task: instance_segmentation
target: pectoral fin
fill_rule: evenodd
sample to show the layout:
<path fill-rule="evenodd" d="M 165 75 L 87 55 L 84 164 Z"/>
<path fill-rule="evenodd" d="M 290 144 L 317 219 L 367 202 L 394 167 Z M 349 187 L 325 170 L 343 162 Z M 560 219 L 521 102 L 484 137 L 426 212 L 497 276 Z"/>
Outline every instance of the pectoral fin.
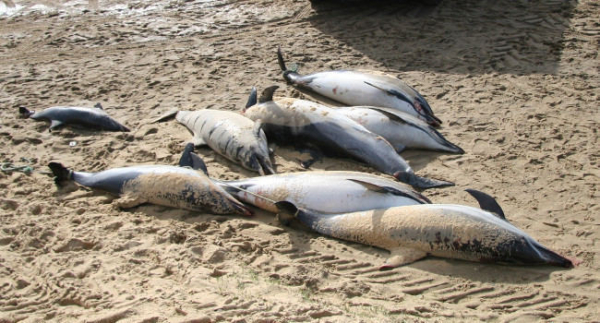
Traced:
<path fill-rule="evenodd" d="M 132 208 L 142 204 L 147 203 L 147 201 L 136 194 L 127 194 L 120 197 L 120 198 L 113 201 L 114 205 L 118 207 L 123 209 Z"/>
<path fill-rule="evenodd" d="M 412 101 L 404 94 L 395 89 L 389 89 L 382 85 L 379 85 L 368 82 L 365 81 L 366 84 L 385 92 L 385 93 L 389 95 L 394 96 L 403 101 L 407 102 L 412 105 Z"/>
<path fill-rule="evenodd" d="M 63 126 L 63 122 L 58 120 L 51 120 L 51 122 L 50 126 L 49 131 L 55 130 Z"/>
<path fill-rule="evenodd" d="M 191 142 L 197 147 L 200 146 L 204 146 L 208 144 L 200 137 L 197 137 L 195 136 L 192 140 Z"/>
<path fill-rule="evenodd" d="M 356 183 L 361 185 L 367 189 L 374 192 L 385 194 L 389 194 L 399 196 L 403 196 L 417 201 L 422 204 L 431 203 L 429 199 L 422 195 L 414 191 L 408 189 L 405 191 L 393 187 L 387 186 L 382 186 L 372 183 L 356 179 L 349 178 L 348 180 Z"/>
<path fill-rule="evenodd" d="M 421 250 L 416 249 L 399 247 L 399 248 L 392 250 L 390 256 L 383 265 L 380 266 L 380 270 L 387 270 L 404 265 L 414 262 L 427 256 L 427 253 Z"/>

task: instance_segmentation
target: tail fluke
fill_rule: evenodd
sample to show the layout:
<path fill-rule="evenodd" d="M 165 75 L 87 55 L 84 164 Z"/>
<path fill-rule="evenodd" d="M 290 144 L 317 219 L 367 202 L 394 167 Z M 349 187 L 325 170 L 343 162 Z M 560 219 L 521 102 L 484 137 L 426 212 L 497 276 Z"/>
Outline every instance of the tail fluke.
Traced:
<path fill-rule="evenodd" d="M 54 176 L 54 180 L 56 184 L 58 187 L 62 187 L 72 180 L 73 171 L 68 169 L 61 164 L 62 163 L 51 162 L 47 165 L 51 170 Z"/>
<path fill-rule="evenodd" d="M 188 143 L 185 147 L 178 164 L 181 167 L 189 167 L 195 170 L 199 169 L 203 171 L 205 175 L 209 176 L 208 175 L 207 167 L 201 157 L 194 153 L 194 143 Z"/>
<path fill-rule="evenodd" d="M 248 100 L 245 106 L 244 111 L 250 107 L 257 104 L 258 102 L 257 95 L 257 91 L 256 87 L 252 87 Z"/>
<path fill-rule="evenodd" d="M 28 109 L 24 107 L 19 107 L 19 117 L 22 118 L 28 118 L 32 116 L 35 112 Z"/>

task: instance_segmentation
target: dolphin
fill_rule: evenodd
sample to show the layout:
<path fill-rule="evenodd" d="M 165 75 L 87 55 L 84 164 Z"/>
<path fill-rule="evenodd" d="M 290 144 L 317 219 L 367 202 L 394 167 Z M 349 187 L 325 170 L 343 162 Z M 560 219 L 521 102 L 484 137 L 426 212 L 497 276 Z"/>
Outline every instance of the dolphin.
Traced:
<path fill-rule="evenodd" d="M 430 200 L 407 185 L 382 177 L 366 173 L 346 171 L 312 171 L 304 172 L 279 174 L 229 181 L 215 181 L 224 189 L 241 201 L 270 212 L 277 213 L 275 202 L 283 200 L 290 202 L 299 207 L 310 209 L 317 212 L 330 214 L 351 212 L 396 206 L 422 204 L 430 203 Z"/>
<path fill-rule="evenodd" d="M 207 145 L 216 152 L 230 160 L 241 165 L 247 169 L 257 172 L 262 175 L 275 173 L 270 158 L 270 153 L 266 137 L 260 122 L 256 122 L 236 112 L 208 109 L 194 111 L 171 111 L 154 121 L 163 121 L 173 116 L 193 133 L 193 142 L 196 146 Z"/>
<path fill-rule="evenodd" d="M 524 232 L 507 221 L 495 200 L 485 193 L 473 190 L 468 190 L 479 202 L 480 206 L 490 209 L 485 210 L 462 205 L 444 204 L 424 204 L 340 214 L 324 214 L 296 207 L 293 203 L 283 201 L 275 203 L 281 213 L 294 216 L 301 222 L 321 234 L 344 240 L 352 241 L 385 249 L 391 251 L 391 256 L 379 269 L 388 269 L 411 263 L 429 255 L 439 257 L 489 263 L 535 265 L 551 265 L 569 268 L 573 266 L 573 262 L 543 246 Z"/>
<path fill-rule="evenodd" d="M 19 107 L 19 113 L 22 118 L 30 118 L 36 120 L 48 120 L 51 122 L 49 131 L 57 129 L 65 125 L 77 125 L 102 130 L 113 131 L 130 132 L 128 128 L 110 117 L 103 109 L 99 102 L 93 108 L 85 107 L 76 107 L 58 106 L 47 108 L 40 112 L 35 112 L 23 107 Z"/>
<path fill-rule="evenodd" d="M 128 208 L 147 203 L 202 212 L 210 212 L 214 214 L 239 214 L 248 216 L 252 214 L 249 209 L 209 179 L 206 175 L 186 167 L 163 165 L 143 165 L 109 169 L 95 173 L 73 171 L 56 162 L 52 162 L 48 165 L 55 177 L 55 183 L 60 187 L 71 181 L 83 186 L 107 192 L 120 197 L 117 204 L 124 208 Z"/>
<path fill-rule="evenodd" d="M 414 89 L 398 78 L 377 71 L 356 71 L 344 70 L 319 72 L 307 75 L 301 75 L 296 72 L 287 68 L 280 48 L 277 49 L 278 61 L 285 80 L 293 85 L 310 90 L 323 96 L 349 106 L 373 106 L 393 108 L 415 116 L 436 127 L 440 126 L 442 121 L 436 117 L 427 101 Z"/>
<path fill-rule="evenodd" d="M 451 186 L 455 184 L 449 182 L 425 178 L 416 175 L 408 164 L 384 138 L 373 133 L 353 120 L 328 107 L 311 101 L 289 98 L 281 98 L 273 101 L 273 93 L 279 86 L 273 86 L 264 90 L 258 102 L 249 101 L 243 113 L 250 119 L 261 122 L 265 131 L 269 136 L 270 140 L 277 140 L 284 143 L 295 142 L 312 144 L 327 152 L 350 156 L 366 163 L 380 171 L 393 176 L 400 181 L 407 183 L 418 189 Z M 255 96 L 256 89 L 252 90 L 251 98 Z"/>
<path fill-rule="evenodd" d="M 402 152 L 406 148 L 424 149 L 459 154 L 463 154 L 464 150 L 458 146 L 449 141 L 433 127 L 420 119 L 399 110 L 388 108 L 365 106 L 356 106 L 354 107 L 345 107 L 337 108 L 336 110 L 362 125 L 369 130 L 385 138 L 398 152 Z"/>

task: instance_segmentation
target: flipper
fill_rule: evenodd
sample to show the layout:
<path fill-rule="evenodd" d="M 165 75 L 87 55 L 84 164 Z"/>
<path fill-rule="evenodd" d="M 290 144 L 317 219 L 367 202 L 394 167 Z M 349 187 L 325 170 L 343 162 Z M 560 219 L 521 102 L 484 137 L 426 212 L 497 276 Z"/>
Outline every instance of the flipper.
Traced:
<path fill-rule="evenodd" d="M 56 120 L 51 120 L 51 122 L 49 130 L 50 131 L 57 129 L 63 126 L 64 125 L 62 121 Z"/>
<path fill-rule="evenodd" d="M 293 203 L 286 201 L 279 201 L 275 203 L 276 208 L 277 206 L 278 214 L 289 215 L 296 217 L 296 216 L 299 211 L 299 210 Z"/>
<path fill-rule="evenodd" d="M 28 109 L 24 107 L 19 107 L 19 117 L 22 118 L 28 118 L 32 116 L 35 112 Z"/>
<path fill-rule="evenodd" d="M 399 196 L 403 196 L 409 198 L 418 200 L 421 204 L 430 203 L 432 202 L 429 199 L 422 195 L 416 192 L 414 192 L 416 196 L 413 196 L 410 194 L 389 186 L 382 186 L 367 182 L 355 179 L 346 179 L 359 184 L 372 191 L 380 193 L 385 193 L 394 195 Z"/>
<path fill-rule="evenodd" d="M 201 137 L 197 137 L 195 135 L 191 142 L 192 143 L 197 147 L 200 146 L 206 146 L 207 144 Z"/>
<path fill-rule="evenodd" d="M 391 251 L 391 255 L 379 269 L 382 270 L 387 270 L 414 262 L 427 256 L 427 253 L 421 250 L 400 247 Z"/>
<path fill-rule="evenodd" d="M 147 203 L 147 201 L 134 194 L 126 194 L 117 199 L 113 201 L 114 205 L 118 207 L 123 209 L 132 208 L 138 206 L 142 204 Z"/>
<path fill-rule="evenodd" d="M 394 89 L 388 89 L 383 86 L 374 84 L 369 82 L 365 81 L 366 84 L 378 89 L 384 92 L 389 95 L 397 97 L 397 98 L 410 104 L 415 110 L 419 115 L 426 119 L 428 123 L 435 127 L 439 127 L 441 125 L 442 121 L 438 118 L 434 116 L 432 111 L 428 104 L 426 104 L 424 99 L 419 95 L 417 91 L 409 87 L 411 89 L 417 94 L 417 96 L 414 101 L 408 97 L 403 93 Z"/>
<path fill-rule="evenodd" d="M 466 189 L 465 191 L 467 192 L 477 200 L 479 204 L 481 209 L 488 211 L 492 213 L 502 219 L 508 222 L 508 221 L 505 217 L 504 213 L 502 209 L 495 199 L 489 195 L 480 191 L 473 189 Z"/>
<path fill-rule="evenodd" d="M 151 123 L 155 123 L 169 120 L 175 117 L 179 111 L 180 110 L 175 108 L 168 111 L 162 115 L 155 119 L 150 122 Z"/>
<path fill-rule="evenodd" d="M 68 169 L 65 167 L 60 163 L 54 162 L 50 162 L 48 165 L 52 172 L 55 177 L 54 178 L 55 183 L 58 187 L 62 187 L 66 185 L 66 183 L 71 181 L 72 179 L 73 171 Z"/>
<path fill-rule="evenodd" d="M 260 138 L 260 132 L 262 128 L 263 124 L 261 120 L 259 119 L 254 122 L 253 133 L 255 137 Z"/>
<path fill-rule="evenodd" d="M 195 170 L 201 169 L 208 177 L 207 168 L 201 157 L 194 153 L 194 143 L 188 143 L 185 148 L 179 161 L 179 167 L 189 167 Z"/>
<path fill-rule="evenodd" d="M 256 87 L 252 87 L 248 100 L 245 106 L 244 111 L 250 107 L 257 104 L 258 102 L 257 95 L 257 91 Z"/>
<path fill-rule="evenodd" d="M 415 188 L 422 190 L 433 188 L 437 188 L 453 186 L 455 185 L 454 183 L 440 180 L 427 178 L 419 176 L 413 173 L 403 172 L 396 172 L 394 175 L 395 178 L 402 182 L 409 184 Z"/>
<path fill-rule="evenodd" d="M 304 147 L 297 150 L 301 153 L 307 152 L 310 156 L 308 159 L 299 159 L 300 164 L 304 169 L 308 169 L 309 168 L 315 163 L 323 159 L 324 154 L 317 148 L 309 147 Z"/>
<path fill-rule="evenodd" d="M 389 95 L 394 96 L 400 99 L 401 100 L 413 105 L 412 101 L 405 95 L 394 89 L 386 89 L 385 87 L 378 85 L 365 81 L 364 82 L 364 83 L 382 91 Z"/>
<path fill-rule="evenodd" d="M 280 87 L 276 85 L 264 89 L 259 99 L 258 100 L 259 103 L 269 102 L 273 100 L 273 93 L 276 92 L 274 91 Z"/>

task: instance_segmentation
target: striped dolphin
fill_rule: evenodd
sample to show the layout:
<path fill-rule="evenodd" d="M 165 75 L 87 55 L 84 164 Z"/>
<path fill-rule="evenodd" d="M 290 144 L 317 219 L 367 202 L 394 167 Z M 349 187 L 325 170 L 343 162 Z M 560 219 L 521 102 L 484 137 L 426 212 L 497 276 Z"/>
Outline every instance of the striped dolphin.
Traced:
<path fill-rule="evenodd" d="M 481 207 L 489 210 L 484 210 L 463 205 L 441 204 L 426 204 L 396 207 L 358 212 L 329 215 L 298 208 L 290 202 L 283 201 L 276 204 L 280 213 L 294 216 L 301 222 L 321 234 L 341 239 L 365 244 L 389 250 L 391 255 L 380 269 L 387 269 L 410 263 L 430 255 L 438 257 L 459 259 L 471 261 L 511 264 L 546 265 L 565 267 L 573 267 L 573 262 L 544 247 L 524 232 L 507 221 L 502 211 L 495 200 L 486 194 L 475 190 L 468 190 L 479 202 Z"/>
<path fill-rule="evenodd" d="M 163 121 L 174 115 L 176 119 L 193 133 L 193 142 L 196 146 L 207 145 L 216 152 L 230 160 L 241 165 L 247 169 L 257 172 L 262 175 L 275 173 L 270 159 L 267 139 L 264 132 L 261 128 L 261 124 L 235 112 L 208 109 L 193 111 L 171 111 L 154 121 Z"/>

